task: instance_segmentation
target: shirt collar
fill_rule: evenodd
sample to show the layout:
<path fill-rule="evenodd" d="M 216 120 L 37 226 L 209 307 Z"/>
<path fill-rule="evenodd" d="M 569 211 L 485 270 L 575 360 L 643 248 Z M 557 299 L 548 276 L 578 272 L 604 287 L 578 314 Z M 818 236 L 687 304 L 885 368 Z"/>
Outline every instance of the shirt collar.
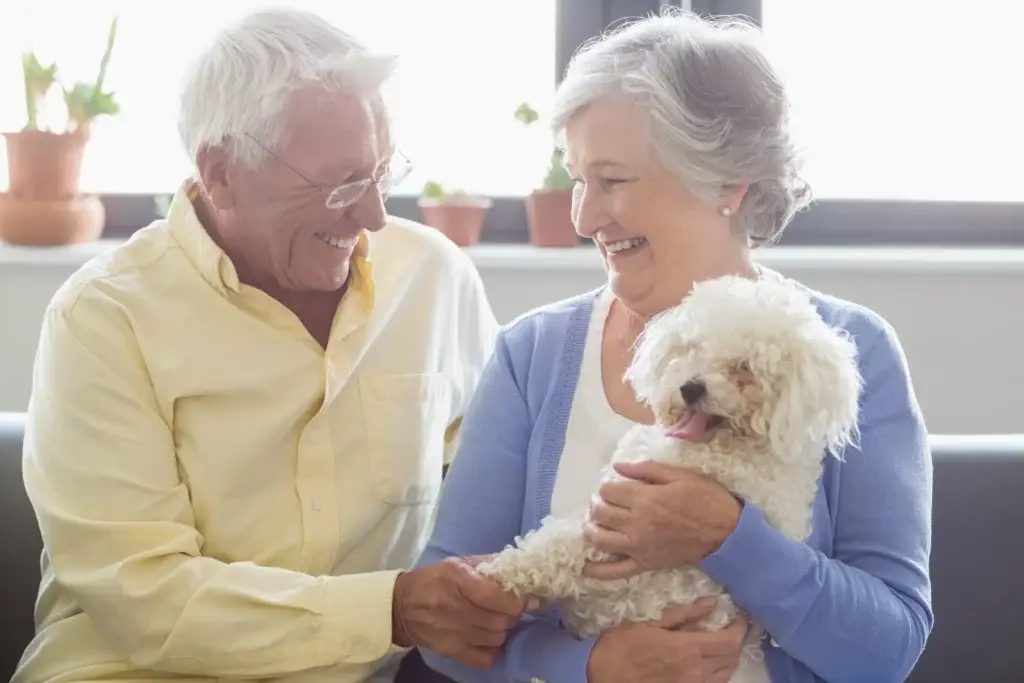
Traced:
<path fill-rule="evenodd" d="M 166 220 L 171 234 L 189 260 L 204 279 L 219 292 L 225 295 L 239 293 L 242 288 L 235 266 L 221 248 L 216 244 L 198 218 L 194 204 L 199 195 L 200 187 L 194 180 L 187 180 L 178 190 L 172 200 Z M 373 300 L 372 267 L 369 256 L 369 238 L 363 232 L 353 253 L 349 289 L 367 304 Z"/>

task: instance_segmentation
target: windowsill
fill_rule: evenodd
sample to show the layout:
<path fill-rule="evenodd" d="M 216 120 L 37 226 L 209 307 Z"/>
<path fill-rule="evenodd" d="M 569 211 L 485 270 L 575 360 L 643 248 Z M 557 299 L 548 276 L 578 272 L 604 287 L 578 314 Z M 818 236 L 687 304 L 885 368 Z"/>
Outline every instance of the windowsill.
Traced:
<path fill-rule="evenodd" d="M 758 261 L 771 268 L 788 271 L 839 270 L 914 272 L 1024 273 L 1024 248 L 878 247 L 833 247 L 787 246 L 766 248 L 755 252 Z M 560 248 L 539 248 L 524 244 L 481 244 L 465 250 L 480 270 L 600 270 L 602 266 L 596 251 L 592 247 Z M 23 247 L 0 244 L 0 266 L 53 266 L 77 268 L 92 258 L 107 252 L 122 244 L 124 240 L 108 239 L 84 244 L 61 247 Z"/>
<path fill-rule="evenodd" d="M 974 272 L 1024 272 L 1024 248 L 876 247 L 855 247 L 777 246 L 754 251 L 756 260 L 770 268 L 790 271 L 799 270 L 847 270 Z M 557 249 L 532 247 L 524 244 L 484 244 L 466 249 L 479 268 L 545 270 L 551 269 L 580 270 L 601 269 L 601 264 L 595 249 L 587 246 Z"/>

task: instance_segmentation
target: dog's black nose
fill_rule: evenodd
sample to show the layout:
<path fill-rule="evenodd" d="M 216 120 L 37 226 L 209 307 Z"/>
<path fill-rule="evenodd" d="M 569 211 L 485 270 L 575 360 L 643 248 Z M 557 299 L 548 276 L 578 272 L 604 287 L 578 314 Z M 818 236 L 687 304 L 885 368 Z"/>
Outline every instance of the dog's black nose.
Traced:
<path fill-rule="evenodd" d="M 706 395 L 706 387 L 704 383 L 698 380 L 689 380 L 683 384 L 680 388 L 681 395 L 684 401 L 688 405 L 692 405 L 700 401 Z"/>

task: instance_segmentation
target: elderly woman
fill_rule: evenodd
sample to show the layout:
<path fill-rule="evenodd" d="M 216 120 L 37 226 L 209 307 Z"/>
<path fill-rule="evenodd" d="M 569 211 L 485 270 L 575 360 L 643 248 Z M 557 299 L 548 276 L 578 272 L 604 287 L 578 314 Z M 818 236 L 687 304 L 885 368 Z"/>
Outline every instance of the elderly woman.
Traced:
<path fill-rule="evenodd" d="M 726 587 L 751 620 L 767 630 L 760 681 L 852 683 L 904 681 L 924 646 L 932 625 L 929 576 L 931 469 L 925 429 L 899 342 L 886 320 L 860 306 L 819 293 L 814 297 L 822 319 L 854 337 L 864 384 L 858 446 L 827 460 L 813 512 L 813 531 L 807 543 L 792 542 L 768 524 L 754 504 L 743 505 L 721 486 L 690 472 L 640 465 L 620 470 L 633 481 L 604 488 L 592 504 L 592 495 L 620 437 L 636 422 L 651 423 L 653 416 L 622 379 L 638 336 L 652 316 L 682 301 L 695 282 L 729 274 L 755 278 L 767 273 L 752 260 L 751 249 L 775 239 L 809 195 L 798 176 L 782 84 L 756 45 L 755 31 L 737 22 L 708 23 L 687 13 L 638 20 L 578 53 L 557 92 L 554 125 L 562 133 L 575 184 L 573 218 L 580 234 L 595 240 L 608 274 L 607 288 L 531 312 L 503 330 L 465 420 L 461 445 L 441 499 L 434 534 L 420 563 L 497 552 L 550 513 L 565 514 L 592 505 L 588 536 L 595 545 L 627 559 L 593 569 L 593 575 L 610 577 L 695 563 Z M 656 623 L 623 625 L 595 639 L 576 640 L 548 617 L 531 615 L 511 634 L 498 664 L 476 672 L 428 651 L 423 654 L 429 666 L 459 681 L 726 681 L 735 670 L 746 623 L 712 635 L 684 627 L 692 611 Z"/>

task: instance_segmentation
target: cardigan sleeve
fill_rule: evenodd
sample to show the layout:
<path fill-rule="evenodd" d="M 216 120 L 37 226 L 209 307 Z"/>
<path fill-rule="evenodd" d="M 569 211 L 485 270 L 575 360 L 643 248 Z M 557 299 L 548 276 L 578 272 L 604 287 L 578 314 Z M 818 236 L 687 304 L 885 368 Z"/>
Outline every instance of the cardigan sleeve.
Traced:
<path fill-rule="evenodd" d="M 494 353 L 482 375 L 463 424 L 459 448 L 444 484 L 437 510 L 434 532 L 417 565 L 427 565 L 454 556 L 467 556 L 496 553 L 512 542 L 521 530 L 527 484 L 527 452 L 533 424 L 523 393 L 516 381 L 510 349 L 503 332 L 498 338 Z M 489 670 L 474 669 L 425 649 L 421 653 L 428 666 L 461 683 L 501 683 L 516 681 L 544 680 L 565 683 L 585 683 L 587 662 L 595 639 L 577 640 L 556 623 L 540 616 L 524 615 L 518 627 L 510 633 L 503 655 Z"/>
<path fill-rule="evenodd" d="M 703 562 L 701 568 L 727 588 L 741 607 L 772 636 L 772 642 L 829 683 L 894 683 L 905 680 L 923 650 L 933 622 L 928 568 L 931 539 L 932 467 L 925 427 L 911 384 L 902 349 L 892 329 L 883 323 L 883 330 L 861 362 L 865 389 L 860 412 L 860 449 L 848 448 L 839 469 L 837 503 L 831 513 L 834 521 L 834 543 L 831 557 L 786 537 L 767 523 L 756 506 L 746 505 L 736 529 L 724 544 Z"/>

